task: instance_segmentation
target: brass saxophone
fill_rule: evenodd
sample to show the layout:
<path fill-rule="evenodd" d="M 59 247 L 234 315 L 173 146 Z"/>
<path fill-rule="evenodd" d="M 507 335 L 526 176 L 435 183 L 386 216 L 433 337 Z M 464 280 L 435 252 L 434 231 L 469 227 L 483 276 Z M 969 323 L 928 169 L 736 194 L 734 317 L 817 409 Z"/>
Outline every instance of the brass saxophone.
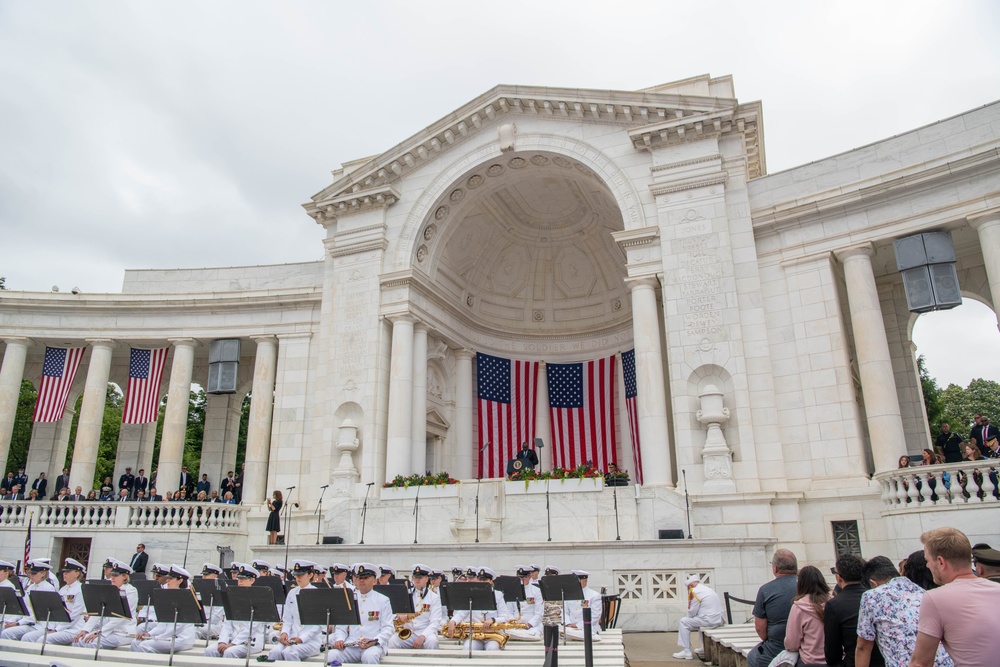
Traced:
<path fill-rule="evenodd" d="M 455 635 L 450 638 L 462 641 L 468 638 L 483 641 L 496 641 L 502 649 L 510 638 L 504 631 L 515 628 L 524 629 L 528 628 L 527 624 L 514 621 L 494 622 L 488 629 L 484 629 L 484 622 L 464 622 L 456 624 Z M 446 631 L 441 631 L 440 636 L 448 638 Z"/>
<path fill-rule="evenodd" d="M 412 630 L 403 626 L 419 616 L 425 611 L 425 605 L 422 605 L 421 610 L 411 615 L 406 614 L 407 618 L 404 620 L 400 619 L 398 615 L 394 618 L 393 622 L 395 630 L 400 640 L 408 640 L 412 635 Z"/>

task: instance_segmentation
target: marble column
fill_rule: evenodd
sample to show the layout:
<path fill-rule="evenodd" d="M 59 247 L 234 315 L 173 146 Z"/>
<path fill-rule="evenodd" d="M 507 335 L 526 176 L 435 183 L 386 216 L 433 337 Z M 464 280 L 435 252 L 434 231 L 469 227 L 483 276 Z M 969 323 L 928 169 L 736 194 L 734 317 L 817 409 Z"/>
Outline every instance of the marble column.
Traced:
<path fill-rule="evenodd" d="M 214 490 L 219 490 L 219 486 L 229 470 L 235 472 L 236 451 L 243 396 L 238 394 L 216 394 L 206 396 L 205 428 L 199 474 L 207 474 Z"/>
<path fill-rule="evenodd" d="M 536 451 L 539 461 L 538 471 L 551 469 L 553 458 L 550 408 L 547 381 L 547 367 L 544 361 L 539 363 L 538 381 L 536 393 L 536 416 L 534 437 L 542 439 L 545 447 Z"/>
<path fill-rule="evenodd" d="M 643 466 L 643 480 L 646 485 L 674 486 L 669 445 L 667 409 L 660 330 L 655 288 L 656 278 L 649 277 L 627 281 L 632 292 L 633 330 L 636 362 L 637 402 L 641 455 Z"/>
<path fill-rule="evenodd" d="M 427 364 L 428 331 L 426 325 L 418 323 L 414 325 L 413 346 L 412 418 L 411 431 L 412 442 L 411 451 L 411 468 L 413 472 L 422 473 L 427 467 Z"/>
<path fill-rule="evenodd" d="M 27 352 L 30 342 L 27 338 L 17 337 L 5 338 L 6 347 L 0 372 L 0 466 L 0 474 L 7 469 L 7 462 L 23 376 Z"/>
<path fill-rule="evenodd" d="M 101 434 L 114 343 L 109 340 L 90 340 L 91 352 L 78 424 L 70 473 L 70 489 L 80 485 L 85 493 L 94 488 L 94 478 Z"/>
<path fill-rule="evenodd" d="M 390 355 L 390 374 L 385 481 L 390 481 L 398 475 L 409 476 L 412 472 L 412 434 L 413 346 L 414 320 L 411 316 L 400 316 L 392 318 L 392 341 Z"/>
<path fill-rule="evenodd" d="M 874 250 L 869 244 L 836 252 L 837 257 L 843 264 L 857 360 L 874 463 L 876 472 L 896 469 L 900 455 L 906 454 L 901 414 L 889 348 L 872 265 Z"/>
<path fill-rule="evenodd" d="M 455 369 L 456 379 L 454 432 L 455 453 L 455 470 L 453 476 L 459 479 L 469 479 L 473 477 L 473 451 L 474 443 L 472 422 L 473 410 L 472 361 L 474 354 L 471 350 L 465 349 L 455 350 L 456 365 Z"/>
<path fill-rule="evenodd" d="M 157 466 L 157 490 L 161 495 L 178 490 L 185 442 L 196 341 L 189 338 L 170 340 L 174 347 L 159 455 Z"/>
<path fill-rule="evenodd" d="M 271 336 L 253 337 L 257 345 L 252 390 L 245 461 L 246 465 L 242 501 L 244 505 L 261 505 L 268 495 L 266 486 L 267 482 L 276 373 L 277 349 L 277 339 Z"/>
<path fill-rule="evenodd" d="M 978 233 L 982 255 L 990 286 L 991 294 L 995 313 L 1000 314 L 1000 211 L 994 211 L 981 216 L 968 218 L 969 223 Z"/>

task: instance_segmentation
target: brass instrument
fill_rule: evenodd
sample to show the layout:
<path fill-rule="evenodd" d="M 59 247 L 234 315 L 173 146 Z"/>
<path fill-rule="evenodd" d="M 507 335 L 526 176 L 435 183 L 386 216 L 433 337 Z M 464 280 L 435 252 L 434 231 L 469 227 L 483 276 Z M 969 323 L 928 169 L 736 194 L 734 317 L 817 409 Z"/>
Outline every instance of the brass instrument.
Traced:
<path fill-rule="evenodd" d="M 393 623 L 397 634 L 400 640 L 408 640 L 412 635 L 412 630 L 403 626 L 419 616 L 425 611 L 425 607 L 422 606 L 421 610 L 411 615 L 406 613 L 407 618 L 405 620 L 401 620 L 398 615 L 394 618 Z"/>
<path fill-rule="evenodd" d="M 496 622 L 484 629 L 484 622 L 464 622 L 456 624 L 454 636 L 449 638 L 463 641 L 468 638 L 483 641 L 496 641 L 502 649 L 510 638 L 504 631 L 512 629 L 527 629 L 527 623 L 518 622 L 516 621 Z M 439 634 L 444 637 L 448 638 L 446 631 L 442 630 Z"/>

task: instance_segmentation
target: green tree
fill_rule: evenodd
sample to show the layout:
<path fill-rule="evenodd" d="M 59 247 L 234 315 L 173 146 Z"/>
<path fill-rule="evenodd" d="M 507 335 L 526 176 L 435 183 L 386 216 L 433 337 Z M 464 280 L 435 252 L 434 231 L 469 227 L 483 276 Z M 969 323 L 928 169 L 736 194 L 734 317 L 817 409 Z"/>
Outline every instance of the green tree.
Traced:
<path fill-rule="evenodd" d="M 251 401 L 251 394 L 249 391 L 243 398 L 241 409 L 241 415 L 238 435 L 236 464 L 235 470 L 237 475 L 245 460 Z"/>
<path fill-rule="evenodd" d="M 5 290 L 7 289 L 5 285 L 5 277 L 1 276 L 0 277 L 0 290 Z"/>
<path fill-rule="evenodd" d="M 988 416 L 993 420 L 1000 419 L 1000 383 L 980 378 L 971 381 L 967 388 L 952 384 L 940 392 L 939 398 L 941 409 L 939 422 L 946 421 L 951 425 L 953 430 L 963 436 L 967 435 L 973 423 L 973 415 L 978 413 Z M 931 426 L 936 427 L 936 423 Z"/>
<path fill-rule="evenodd" d="M 10 443 L 7 464 L 8 469 L 13 470 L 26 465 L 28 450 L 31 438 L 33 414 L 37 397 L 37 392 L 34 386 L 30 381 L 22 380 Z"/>
<path fill-rule="evenodd" d="M 917 359 L 917 363 L 926 412 L 932 435 L 935 438 L 939 433 L 942 413 L 941 398 L 942 391 L 934 378 L 930 377 L 929 373 L 926 367 L 925 357 L 921 354 Z"/>

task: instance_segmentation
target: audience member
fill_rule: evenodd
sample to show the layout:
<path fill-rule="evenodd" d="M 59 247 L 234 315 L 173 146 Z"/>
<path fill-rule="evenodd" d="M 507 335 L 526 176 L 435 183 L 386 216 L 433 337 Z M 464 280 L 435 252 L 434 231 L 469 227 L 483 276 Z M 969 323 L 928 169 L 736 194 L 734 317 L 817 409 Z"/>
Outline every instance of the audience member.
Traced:
<path fill-rule="evenodd" d="M 785 650 L 798 652 L 799 658 L 797 665 L 803 667 L 816 667 L 826 665 L 824 651 L 825 638 L 824 627 L 824 608 L 830 597 L 830 589 L 821 572 L 815 566 L 807 565 L 800 570 L 797 577 L 797 591 L 791 610 L 788 616 L 784 641 Z"/>
<path fill-rule="evenodd" d="M 36 479 L 32 482 L 31 489 L 37 491 L 36 496 L 40 499 L 45 499 L 47 488 L 46 472 L 41 472 Z"/>
<path fill-rule="evenodd" d="M 211 484 L 209 480 L 207 474 L 202 474 L 201 479 L 196 486 L 196 492 L 200 493 L 201 492 L 209 493 L 211 489 Z"/>
<path fill-rule="evenodd" d="M 982 543 L 974 545 L 972 550 L 974 565 L 978 576 L 995 582 L 1000 583 L 1000 551 L 992 548 L 988 544 Z"/>
<path fill-rule="evenodd" d="M 772 558 L 771 565 L 775 579 L 765 584 L 759 589 L 753 611 L 755 619 L 755 630 L 762 641 L 747 656 L 748 667 L 766 667 L 784 648 L 786 624 L 796 592 L 797 559 L 793 553 L 786 549 L 778 549 Z"/>
<path fill-rule="evenodd" d="M 957 529 L 947 527 L 927 531 L 921 536 L 927 565 L 940 587 L 926 593 L 920 608 L 917 641 L 909 667 L 931 667 L 938 647 L 943 644 L 954 661 L 960 666 L 995 665 L 1000 657 L 1000 634 L 983 626 L 984 615 L 990 618 L 1000 607 L 1000 585 L 977 577 L 971 566 L 972 548 L 967 536 Z"/>
<path fill-rule="evenodd" d="M 985 457 L 988 444 L 992 440 L 997 439 L 1000 434 L 995 426 L 990 425 L 990 421 L 988 416 L 982 415 L 976 425 L 971 429 L 970 438 Z"/>
<path fill-rule="evenodd" d="M 70 485 L 69 468 L 62 468 L 62 474 L 58 476 L 56 480 L 55 487 L 56 492 L 58 492 L 65 488 L 68 489 Z"/>
<path fill-rule="evenodd" d="M 146 493 L 148 488 L 149 482 L 145 475 L 144 469 L 139 469 L 134 479 L 133 490 L 133 495 L 137 495 L 140 491 Z"/>
<path fill-rule="evenodd" d="M 29 480 L 28 476 L 25 471 L 24 467 L 19 467 L 18 470 L 17 475 L 14 476 L 14 482 L 23 490 L 28 488 Z"/>
<path fill-rule="evenodd" d="M 937 437 L 935 441 L 935 447 L 944 458 L 944 462 L 951 463 L 960 462 L 962 458 L 962 446 L 963 438 L 957 434 L 951 431 L 950 423 L 944 422 L 941 425 L 941 432 Z"/>
<path fill-rule="evenodd" d="M 858 617 L 862 596 L 867 588 L 863 585 L 865 561 L 855 554 L 844 554 L 837 559 L 834 571 L 839 592 L 826 604 L 824 618 L 825 641 L 824 648 L 826 663 L 831 666 L 854 667 L 857 642 Z M 874 646 L 869 663 L 873 667 L 883 667 L 885 663 L 877 646 Z"/>
<path fill-rule="evenodd" d="M 922 550 L 912 553 L 907 557 L 903 571 L 903 575 L 925 590 L 930 590 L 937 587 L 932 574 L 929 569 Z"/>

